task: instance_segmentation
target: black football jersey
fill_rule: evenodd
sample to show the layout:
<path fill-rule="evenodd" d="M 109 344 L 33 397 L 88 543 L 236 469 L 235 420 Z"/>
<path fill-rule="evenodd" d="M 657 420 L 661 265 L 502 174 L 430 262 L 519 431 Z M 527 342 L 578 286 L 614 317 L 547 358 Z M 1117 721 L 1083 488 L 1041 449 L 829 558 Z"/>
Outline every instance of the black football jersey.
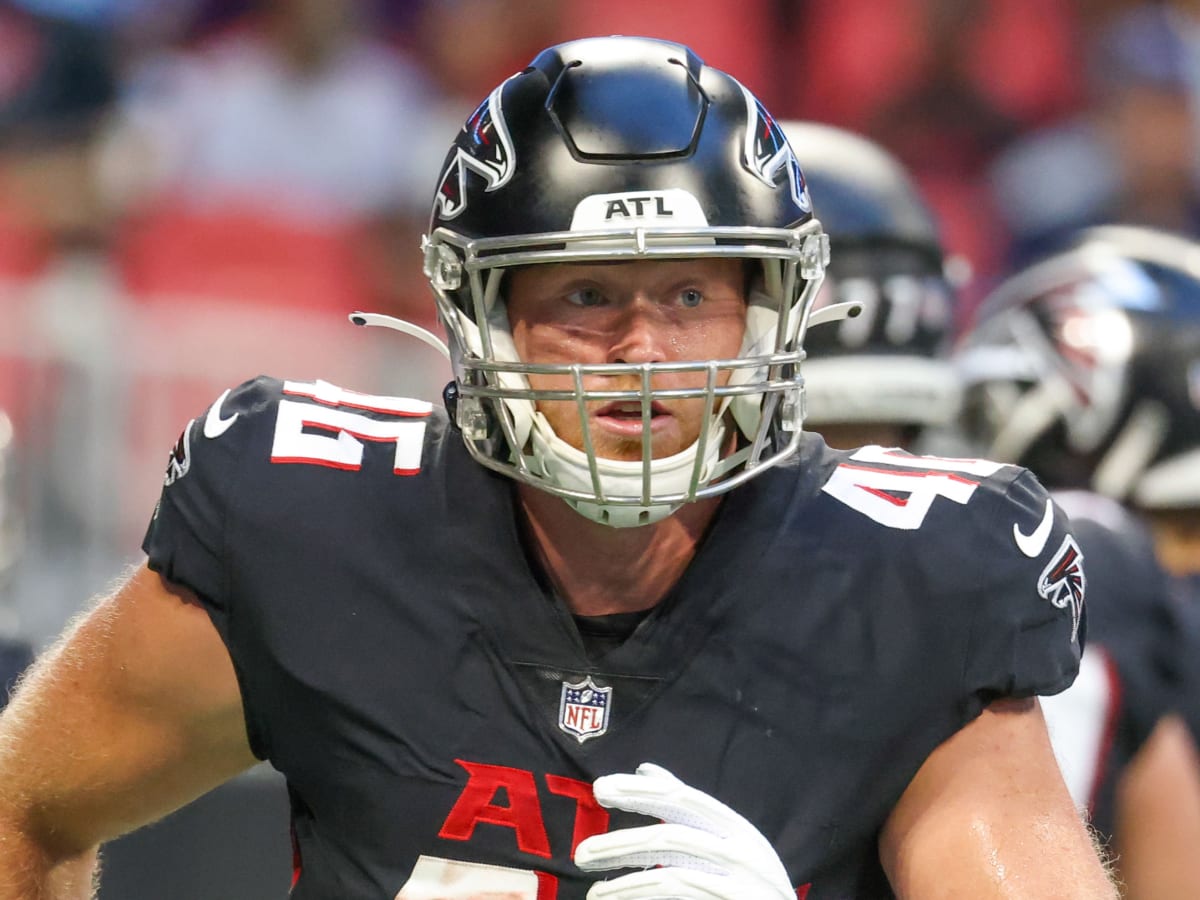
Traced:
<path fill-rule="evenodd" d="M 1079 675 L 1069 690 L 1042 701 L 1052 741 L 1074 799 L 1089 810 L 1093 826 L 1108 839 L 1113 834 L 1115 793 L 1119 778 L 1164 714 L 1175 709 L 1181 664 L 1180 621 L 1166 575 L 1157 562 L 1151 535 L 1143 522 L 1112 500 L 1087 491 L 1054 492 L 1055 501 L 1070 515 L 1071 529 L 1087 561 L 1088 635 Z"/>
<path fill-rule="evenodd" d="M 683 579 L 621 642 L 590 657 L 568 608 L 544 587 L 523 549 L 511 482 L 474 462 L 442 410 L 419 402 L 353 393 L 330 385 L 258 379 L 228 392 L 187 428 L 170 457 L 165 486 L 144 543 L 151 567 L 198 593 L 228 647 L 240 683 L 251 746 L 288 778 L 297 851 L 296 900 L 467 900 L 485 890 L 528 900 L 582 900 L 592 879 L 573 866 L 572 852 L 583 837 L 646 820 L 597 806 L 589 787 L 594 777 L 653 761 L 731 806 L 764 831 L 807 900 L 891 897 L 877 859 L 876 834 L 925 757 L 996 697 L 1056 693 L 1076 674 L 1084 628 L 1082 557 L 1064 516 L 1029 471 L 982 461 L 918 457 L 877 447 L 842 453 L 808 434 L 797 457 L 732 490 Z"/>

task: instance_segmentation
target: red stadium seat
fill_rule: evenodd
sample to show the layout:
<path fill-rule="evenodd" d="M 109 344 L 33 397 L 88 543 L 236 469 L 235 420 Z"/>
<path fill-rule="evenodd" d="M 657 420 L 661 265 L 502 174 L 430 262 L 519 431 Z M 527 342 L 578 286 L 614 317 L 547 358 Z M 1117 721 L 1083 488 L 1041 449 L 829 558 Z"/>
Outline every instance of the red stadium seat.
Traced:
<path fill-rule="evenodd" d="M 139 300 L 154 302 L 172 298 L 193 298 L 309 310 L 349 312 L 369 303 L 367 281 L 355 250 L 355 226 L 347 223 L 306 223 L 275 215 L 268 210 L 251 206 L 205 209 L 181 203 L 163 203 L 130 224 L 118 246 L 119 265 L 129 291 Z"/>

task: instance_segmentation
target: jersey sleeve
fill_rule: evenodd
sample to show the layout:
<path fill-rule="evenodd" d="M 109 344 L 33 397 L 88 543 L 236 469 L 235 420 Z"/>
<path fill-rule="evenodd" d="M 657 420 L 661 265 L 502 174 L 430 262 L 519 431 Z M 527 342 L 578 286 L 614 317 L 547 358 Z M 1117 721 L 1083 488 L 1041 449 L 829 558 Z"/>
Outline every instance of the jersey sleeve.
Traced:
<path fill-rule="evenodd" d="M 1077 674 L 1086 631 L 1084 600 L 1087 581 L 1084 568 L 1084 555 L 1070 528 L 1070 520 L 1031 473 L 1024 469 L 1010 482 L 1007 491 L 991 493 L 996 507 L 979 518 L 987 531 L 984 546 L 990 547 L 976 574 L 968 576 L 977 586 L 965 674 L 967 691 L 985 701 L 1003 696 L 1018 697 L 1055 694 L 1069 686 Z"/>
<path fill-rule="evenodd" d="M 151 569 L 196 593 L 228 643 L 229 583 L 226 525 L 233 496 L 237 490 L 243 467 L 239 464 L 249 443 L 263 430 L 263 413 L 276 393 L 270 380 L 261 377 L 223 393 L 204 414 L 188 423 L 169 456 L 162 492 L 142 543 Z"/>

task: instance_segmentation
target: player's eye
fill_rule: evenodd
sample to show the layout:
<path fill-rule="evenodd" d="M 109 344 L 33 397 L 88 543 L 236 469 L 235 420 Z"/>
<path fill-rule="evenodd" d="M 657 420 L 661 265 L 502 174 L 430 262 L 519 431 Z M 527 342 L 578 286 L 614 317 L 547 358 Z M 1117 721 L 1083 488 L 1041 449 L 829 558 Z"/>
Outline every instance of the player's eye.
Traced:
<path fill-rule="evenodd" d="M 583 307 L 593 307 L 601 305 L 604 301 L 604 295 L 598 288 L 592 287 L 582 287 L 571 291 L 565 295 L 568 302 L 576 306 Z"/>
<path fill-rule="evenodd" d="M 687 308 L 696 308 L 702 304 L 704 297 L 700 290 L 693 288 L 686 288 L 679 293 L 679 301 L 681 305 Z"/>

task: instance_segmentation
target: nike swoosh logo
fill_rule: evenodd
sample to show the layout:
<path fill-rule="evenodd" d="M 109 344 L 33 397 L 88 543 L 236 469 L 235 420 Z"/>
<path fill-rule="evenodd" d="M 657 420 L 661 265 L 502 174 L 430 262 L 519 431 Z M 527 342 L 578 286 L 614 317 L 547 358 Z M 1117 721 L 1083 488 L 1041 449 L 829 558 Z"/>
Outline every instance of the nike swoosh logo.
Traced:
<path fill-rule="evenodd" d="M 1053 503 L 1047 499 L 1044 516 L 1038 526 L 1028 535 L 1022 533 L 1017 524 L 1013 524 L 1013 537 L 1020 551 L 1029 558 L 1036 558 L 1042 553 L 1052 530 L 1053 522 Z"/>
<path fill-rule="evenodd" d="M 231 392 L 231 389 L 226 389 L 214 404 L 209 409 L 204 422 L 203 433 L 206 438 L 214 439 L 225 433 L 239 417 L 241 413 L 236 413 L 227 418 L 222 418 L 219 411 L 225 400 Z"/>

